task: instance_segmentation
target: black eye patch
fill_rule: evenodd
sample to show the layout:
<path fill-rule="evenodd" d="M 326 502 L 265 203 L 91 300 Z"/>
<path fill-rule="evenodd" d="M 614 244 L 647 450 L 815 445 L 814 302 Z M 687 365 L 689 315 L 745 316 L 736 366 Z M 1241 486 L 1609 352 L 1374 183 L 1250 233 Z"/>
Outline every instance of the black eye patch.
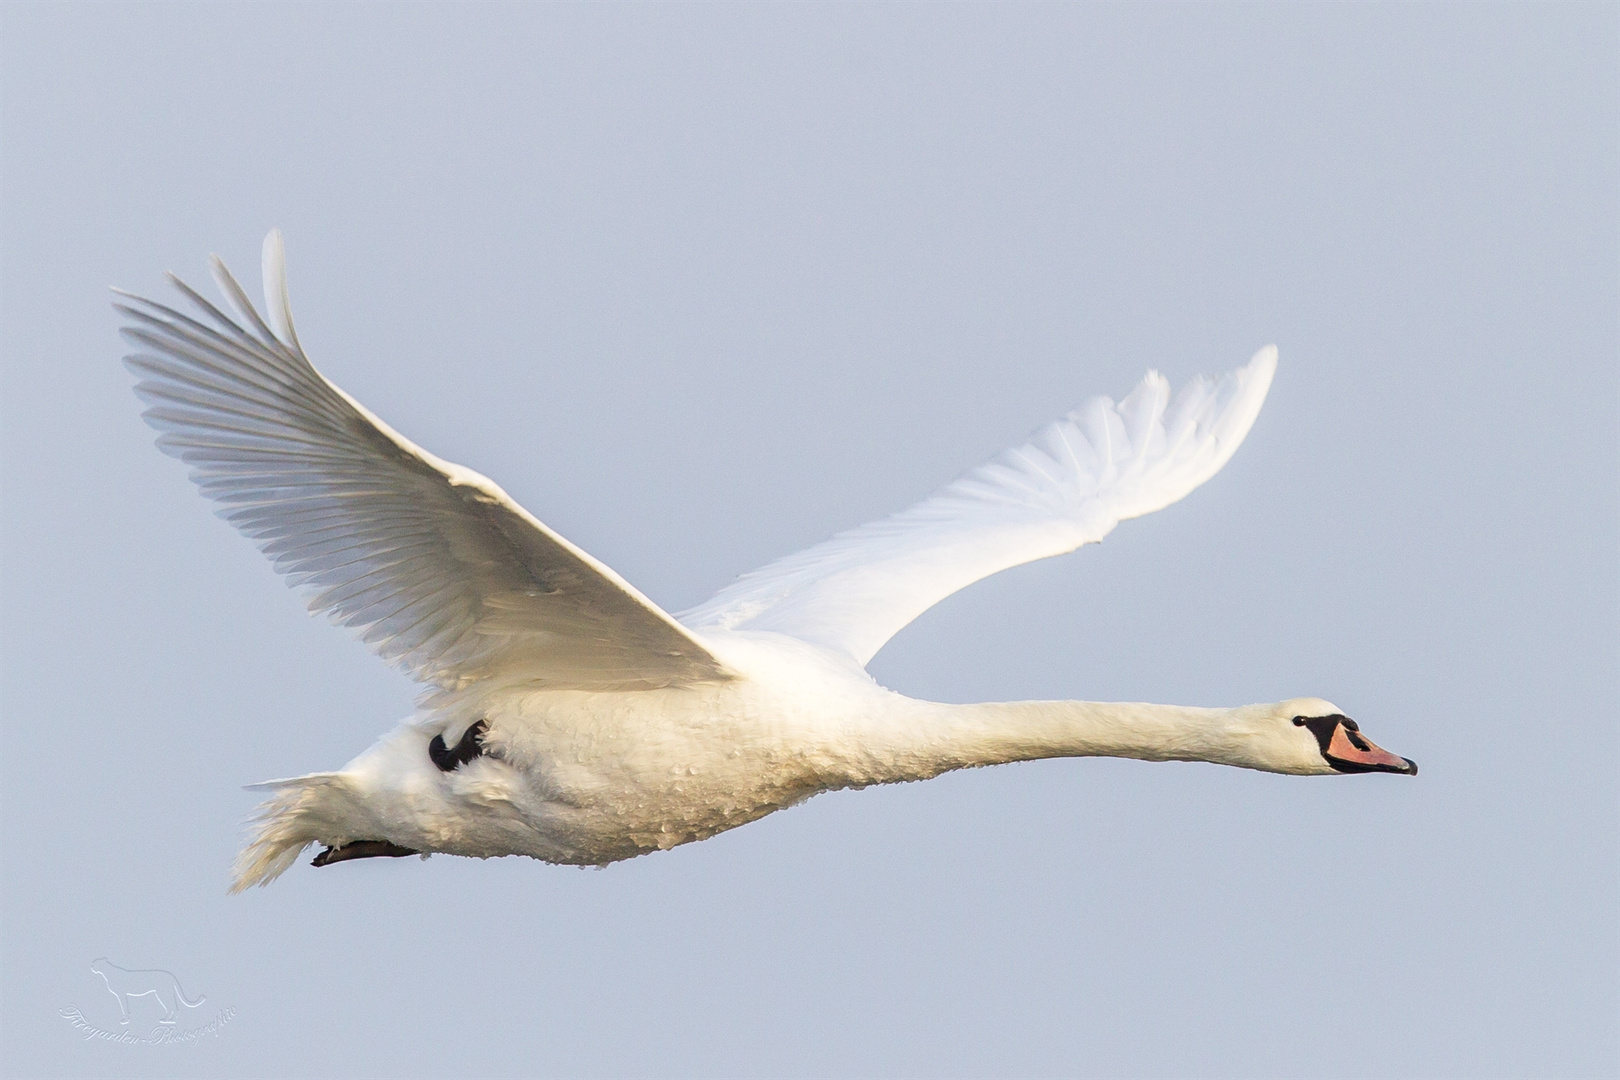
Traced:
<path fill-rule="evenodd" d="M 1296 726 L 1307 727 L 1316 738 L 1321 752 L 1326 755 L 1334 732 L 1340 724 L 1344 724 L 1348 732 L 1354 732 L 1358 730 L 1354 722 L 1340 713 L 1321 717 L 1310 717 L 1296 716 L 1293 721 Z M 1358 735 L 1350 734 L 1353 740 L 1361 740 Z M 1365 749 L 1364 744 L 1357 748 Z"/>

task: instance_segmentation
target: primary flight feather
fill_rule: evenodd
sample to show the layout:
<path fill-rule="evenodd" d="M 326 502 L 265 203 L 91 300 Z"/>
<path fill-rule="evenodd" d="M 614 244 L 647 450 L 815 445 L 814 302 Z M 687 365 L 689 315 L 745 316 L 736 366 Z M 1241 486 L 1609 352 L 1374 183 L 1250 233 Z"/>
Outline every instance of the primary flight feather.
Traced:
<path fill-rule="evenodd" d="M 414 445 L 315 370 L 294 331 L 279 233 L 263 245 L 264 317 L 216 257 L 213 275 L 235 319 L 174 278 L 195 315 L 124 293 L 117 304 L 136 352 L 126 358 L 161 449 L 189 464 L 198 487 L 321 610 L 428 689 L 416 714 L 340 770 L 266 783 L 272 794 L 237 865 L 234 891 L 274 879 L 312 842 L 325 845 L 316 866 L 363 857 L 438 852 L 482 856 L 525 854 L 558 863 L 601 864 L 713 835 L 824 790 L 929 777 L 950 769 L 1040 757 L 1099 755 L 1209 761 L 1287 773 L 1416 772 L 1415 764 L 1372 745 L 1334 705 L 1309 698 L 1229 709 L 1079 702 L 1025 702 L 959 706 L 917 701 L 878 687 L 863 667 L 892 635 L 946 595 L 1001 570 L 1102 540 L 1118 523 L 1180 500 L 1225 465 L 1256 419 L 1276 369 L 1274 347 L 1218 381 L 1195 380 L 1177 394 L 1154 372 L 1118 404 L 1099 397 L 907 510 L 848 531 L 744 576 L 704 603 L 674 619 L 607 567 L 545 526 L 487 478 Z"/>

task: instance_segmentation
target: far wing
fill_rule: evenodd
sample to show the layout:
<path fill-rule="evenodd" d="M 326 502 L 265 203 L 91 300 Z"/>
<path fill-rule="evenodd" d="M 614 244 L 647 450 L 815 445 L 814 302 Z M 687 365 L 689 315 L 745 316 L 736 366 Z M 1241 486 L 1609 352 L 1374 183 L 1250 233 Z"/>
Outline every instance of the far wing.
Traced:
<path fill-rule="evenodd" d="M 489 676 L 528 678 L 549 686 L 591 689 L 641 689 L 731 677 L 689 632 L 607 567 L 539 522 L 489 479 L 418 448 L 321 375 L 308 361 L 292 328 L 279 233 L 264 242 L 265 294 L 273 332 L 217 258 L 214 276 L 247 330 L 173 278 L 201 313 L 203 322 L 139 297 L 117 306 L 131 321 L 122 331 L 141 351 L 126 358 L 162 450 L 188 463 L 202 493 L 221 504 L 218 513 L 258 544 L 290 582 L 310 590 L 310 607 L 353 629 L 379 656 L 421 680 L 449 690 Z"/>
<path fill-rule="evenodd" d="M 848 531 L 747 574 L 703 604 L 679 615 L 687 626 L 778 632 L 846 652 L 864 665 L 891 636 L 935 603 L 969 584 L 1007 568 L 1067 552 L 1105 537 L 1119 521 L 1150 513 L 1179 500 L 1220 470 L 1246 436 L 1262 405 L 1276 368 L 1276 348 L 1267 346 L 1246 365 L 1216 382 L 1196 378 L 1171 401 L 1168 381 L 1153 371 L 1120 403 L 1097 397 L 1035 434 L 1031 441 L 972 471 L 906 511 Z"/>

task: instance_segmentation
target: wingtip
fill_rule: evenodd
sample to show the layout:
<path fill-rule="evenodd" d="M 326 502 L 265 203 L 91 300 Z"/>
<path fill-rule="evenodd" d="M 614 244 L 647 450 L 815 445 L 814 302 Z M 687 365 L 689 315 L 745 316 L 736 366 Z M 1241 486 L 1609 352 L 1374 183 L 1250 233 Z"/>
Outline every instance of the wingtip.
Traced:
<path fill-rule="evenodd" d="M 1274 373 L 1278 359 L 1278 347 L 1274 344 L 1268 344 L 1257 351 L 1246 366 L 1246 370 L 1257 372 Z"/>
<path fill-rule="evenodd" d="M 293 326 L 288 295 L 284 239 L 281 230 L 277 227 L 269 230 L 264 239 L 261 251 L 261 270 L 266 312 L 274 332 L 282 343 L 294 349 L 298 348 L 296 333 Z"/>
<path fill-rule="evenodd" d="M 1239 393 L 1245 396 L 1256 395 L 1261 403 L 1268 392 L 1276 371 L 1278 355 L 1277 347 L 1273 344 L 1262 347 L 1251 358 L 1249 362 L 1234 372 L 1239 389 Z"/>
<path fill-rule="evenodd" d="M 285 247 L 283 237 L 279 228 L 272 228 L 265 236 L 261 249 L 261 267 L 266 293 L 267 307 L 275 307 L 269 292 L 274 282 L 284 281 L 285 269 Z"/>
<path fill-rule="evenodd" d="M 109 285 L 108 290 L 118 296 L 143 303 L 151 303 L 143 296 L 115 285 Z M 165 271 L 166 280 L 179 281 L 173 271 Z"/>

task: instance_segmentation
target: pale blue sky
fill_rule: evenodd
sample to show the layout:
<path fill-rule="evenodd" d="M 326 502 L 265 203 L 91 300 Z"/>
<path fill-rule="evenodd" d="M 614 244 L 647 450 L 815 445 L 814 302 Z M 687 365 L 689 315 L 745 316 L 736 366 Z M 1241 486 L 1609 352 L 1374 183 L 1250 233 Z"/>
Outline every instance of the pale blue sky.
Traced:
<path fill-rule="evenodd" d="M 1619 111 L 1616 6 L 296 6 L 7 4 L 0 14 L 0 342 L 4 358 L 4 780 L 0 1067 L 9 1075 L 1592 1076 L 1620 1072 L 1617 818 Z M 1309 694 L 1331 698 L 1423 773 L 1310 781 L 1200 765 L 1055 760 L 828 796 L 704 843 L 590 872 L 519 860 L 379 860 L 291 872 L 265 892 L 224 895 L 254 781 L 340 765 L 408 712 L 413 688 L 303 606 L 152 445 L 123 371 L 107 285 L 162 295 L 165 268 L 202 285 L 214 250 L 256 289 L 259 239 L 283 227 L 300 336 L 323 370 L 416 442 L 492 476 L 540 517 L 672 610 L 697 602 L 741 571 L 910 502 L 1094 393 L 1123 394 L 1152 366 L 1178 383 L 1278 343 L 1282 361 L 1268 405 L 1231 466 L 1181 505 L 1121 527 L 1101 546 L 982 581 L 904 630 L 872 666 L 896 690 L 942 700 L 1072 697 L 1223 705 Z M 88 968 L 101 955 L 127 968 L 166 968 L 232 1019 L 195 1048 L 82 1043 L 60 1009 L 117 1027 L 117 1005 Z"/>

